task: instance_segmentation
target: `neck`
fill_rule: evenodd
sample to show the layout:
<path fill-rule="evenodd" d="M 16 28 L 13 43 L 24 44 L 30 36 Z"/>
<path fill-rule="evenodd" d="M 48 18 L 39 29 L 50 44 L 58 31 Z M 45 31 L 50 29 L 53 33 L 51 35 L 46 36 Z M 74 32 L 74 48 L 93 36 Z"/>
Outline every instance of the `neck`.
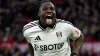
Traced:
<path fill-rule="evenodd" d="M 42 28 L 46 29 L 48 27 L 53 28 L 56 22 L 56 19 L 55 22 L 53 24 L 49 25 L 47 25 L 43 23 L 39 20 L 39 23 Z"/>

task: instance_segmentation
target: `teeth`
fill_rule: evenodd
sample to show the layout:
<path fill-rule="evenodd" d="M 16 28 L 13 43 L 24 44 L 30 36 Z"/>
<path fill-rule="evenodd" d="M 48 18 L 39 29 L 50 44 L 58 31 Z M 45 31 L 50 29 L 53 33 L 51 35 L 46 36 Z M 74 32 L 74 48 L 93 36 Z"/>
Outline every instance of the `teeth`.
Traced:
<path fill-rule="evenodd" d="M 48 15 L 46 16 L 50 16 L 52 15 Z"/>

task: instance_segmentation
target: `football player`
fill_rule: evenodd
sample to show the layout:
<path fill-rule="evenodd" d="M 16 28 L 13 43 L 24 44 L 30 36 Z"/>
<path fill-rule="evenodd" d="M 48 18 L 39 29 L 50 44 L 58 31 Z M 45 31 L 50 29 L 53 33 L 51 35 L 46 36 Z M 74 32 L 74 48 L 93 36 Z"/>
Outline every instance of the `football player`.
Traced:
<path fill-rule="evenodd" d="M 59 19 L 56 18 L 56 14 L 55 7 L 52 2 L 48 1 L 41 1 L 39 2 L 33 6 L 32 7 L 32 8 L 36 8 L 38 12 L 36 13 L 36 17 L 38 20 L 33 21 L 27 24 L 23 27 L 23 34 L 26 39 L 28 42 L 29 48 L 31 55 L 32 56 L 78 56 L 80 47 L 81 47 L 84 40 L 83 34 L 82 34 L 80 30 L 71 24 L 70 22 Z M 73 50 L 71 52 L 70 43 L 70 39 L 74 40 L 75 42 L 73 46 Z M 37 11 L 32 10 L 35 12 Z"/>

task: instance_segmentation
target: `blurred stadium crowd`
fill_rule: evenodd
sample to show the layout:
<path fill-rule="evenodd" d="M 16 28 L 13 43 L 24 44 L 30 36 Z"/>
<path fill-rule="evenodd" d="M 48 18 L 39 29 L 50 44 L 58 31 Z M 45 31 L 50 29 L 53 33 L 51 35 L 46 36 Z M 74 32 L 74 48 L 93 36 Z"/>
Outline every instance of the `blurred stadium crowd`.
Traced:
<path fill-rule="evenodd" d="M 39 1 L 40 0 L 0 0 L 0 56 L 30 56 L 30 54 L 28 52 L 26 41 L 22 34 L 22 29 L 25 24 L 31 21 L 36 20 L 31 14 L 29 17 L 28 12 L 28 10 L 31 6 L 33 4 Z M 61 18 L 61 19 L 70 21 L 72 23 L 82 31 L 82 32 L 85 36 L 85 42 L 88 43 L 92 43 L 90 44 L 86 47 L 85 48 L 87 48 L 87 49 L 91 47 L 91 48 L 94 46 L 92 45 L 94 42 L 98 43 L 99 46 L 96 46 L 97 50 L 98 48 L 98 53 L 97 53 L 92 49 L 90 49 L 90 51 L 84 50 L 84 48 L 80 50 L 80 56 L 100 56 L 100 41 L 99 43 L 100 39 L 100 0 L 52 0 L 52 1 L 56 7 L 57 14 L 57 18 Z"/>

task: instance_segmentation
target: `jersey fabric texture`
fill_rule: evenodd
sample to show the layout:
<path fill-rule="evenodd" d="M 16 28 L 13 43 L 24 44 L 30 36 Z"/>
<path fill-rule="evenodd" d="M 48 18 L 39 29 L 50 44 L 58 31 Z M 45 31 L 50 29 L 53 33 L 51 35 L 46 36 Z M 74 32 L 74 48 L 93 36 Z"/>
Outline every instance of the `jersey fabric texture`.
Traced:
<path fill-rule="evenodd" d="M 32 45 L 34 49 L 34 55 L 37 56 L 70 56 L 71 52 L 70 46 L 69 43 L 69 39 L 75 40 L 76 39 L 80 37 L 81 31 L 72 25 L 70 22 L 59 19 L 57 19 L 55 24 L 53 28 L 48 27 L 45 29 L 44 29 L 39 25 L 39 21 L 38 20 L 31 22 L 27 24 L 23 27 L 23 34 L 27 41 L 32 44 Z"/>

